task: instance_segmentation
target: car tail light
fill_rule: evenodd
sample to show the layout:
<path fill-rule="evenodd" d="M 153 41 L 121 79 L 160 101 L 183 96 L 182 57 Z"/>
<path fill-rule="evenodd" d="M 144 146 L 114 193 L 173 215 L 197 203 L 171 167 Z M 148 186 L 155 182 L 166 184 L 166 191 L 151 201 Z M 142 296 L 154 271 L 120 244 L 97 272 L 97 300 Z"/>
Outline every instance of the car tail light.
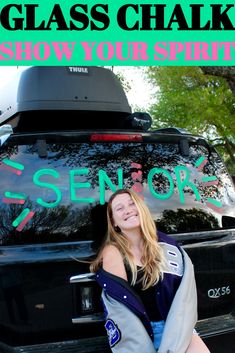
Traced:
<path fill-rule="evenodd" d="M 143 140 L 143 138 L 141 134 L 92 134 L 90 137 L 90 141 L 95 142 L 101 141 L 108 142 L 116 141 L 123 142 L 142 142 Z"/>
<path fill-rule="evenodd" d="M 98 294 L 95 288 L 94 283 L 94 273 L 86 273 L 70 277 L 70 283 L 74 286 L 73 291 L 73 303 L 74 311 L 72 321 L 74 324 L 81 323 L 87 323 L 102 322 L 104 321 L 103 308 L 97 307 L 97 300 L 100 305 L 100 292 Z"/>
<path fill-rule="evenodd" d="M 80 288 L 81 298 L 81 310 L 82 314 L 84 314 L 93 310 L 94 309 L 93 296 L 92 287 L 87 286 L 83 286 Z"/>

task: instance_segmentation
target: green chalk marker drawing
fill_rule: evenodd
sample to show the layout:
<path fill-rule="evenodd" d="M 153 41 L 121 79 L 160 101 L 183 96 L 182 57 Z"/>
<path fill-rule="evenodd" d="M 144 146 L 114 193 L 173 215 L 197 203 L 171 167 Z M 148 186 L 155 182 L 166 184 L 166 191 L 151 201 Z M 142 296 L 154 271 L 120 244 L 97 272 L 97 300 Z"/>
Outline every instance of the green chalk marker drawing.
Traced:
<path fill-rule="evenodd" d="M 28 213 L 29 215 L 30 210 L 29 208 L 25 208 L 21 213 L 12 223 L 13 226 L 16 227 L 23 221 L 26 216 L 27 218 Z"/>
<path fill-rule="evenodd" d="M 14 162 L 10 160 L 6 159 L 5 159 L 1 162 L 13 168 L 23 171 L 24 169 L 24 165 L 20 164 L 21 163 Z"/>
<path fill-rule="evenodd" d="M 12 193 L 8 191 L 6 191 L 5 194 L 6 197 L 9 198 L 22 199 L 24 200 L 28 197 L 24 194 Z"/>
<path fill-rule="evenodd" d="M 167 170 L 163 168 L 153 168 L 148 172 L 147 179 L 148 188 L 153 197 L 163 200 L 169 199 L 174 193 L 174 185 L 173 174 L 175 174 L 176 180 L 176 184 L 181 204 L 185 202 L 184 188 L 189 188 L 194 192 L 197 201 L 201 201 L 201 196 L 198 189 L 191 179 L 191 170 L 185 166 L 181 165 L 175 167 L 172 174 Z M 55 169 L 40 169 L 33 174 L 32 178 L 33 182 L 36 187 L 41 187 L 50 190 L 54 195 L 55 200 L 51 201 L 46 201 L 41 198 L 37 198 L 35 202 L 43 207 L 50 208 L 57 207 L 62 200 L 62 191 L 54 184 L 43 181 L 44 176 L 48 176 L 55 180 L 60 179 L 60 175 Z M 80 189 L 91 191 L 92 186 L 90 182 L 80 182 L 78 178 L 88 176 L 89 172 L 89 168 L 80 168 L 80 169 L 68 171 L 70 187 L 68 189 L 72 203 L 85 202 L 92 203 L 96 200 L 91 197 L 78 197 L 75 192 Z M 123 168 L 118 168 L 116 172 L 116 182 L 114 183 L 107 174 L 105 170 L 100 169 L 97 174 L 100 197 L 99 201 L 102 206 L 105 202 L 105 195 L 106 185 L 113 192 L 123 187 L 124 183 L 123 176 Z M 35 212 L 26 207 L 21 212 L 11 224 L 20 232 L 34 215 Z M 6 191 L 2 200 L 6 204 L 17 204 L 22 205 L 26 202 L 27 194 Z M 154 190 L 154 178 L 158 173 L 168 180 L 168 188 L 163 195 Z M 12 161 L 8 159 L 4 159 L 1 164 L 7 170 L 20 175 L 25 168 L 23 164 Z M 209 196 L 206 200 L 206 205 L 217 212 L 221 212 L 222 204 L 221 202 Z M 204 187 L 216 186 L 219 182 L 216 176 L 202 176 L 201 181 Z M 195 161 L 195 167 L 199 173 L 208 161 L 203 155 Z M 134 182 L 141 185 L 142 177 L 142 171 L 133 173 L 130 169 L 130 176 Z M 140 169 L 142 165 L 132 162 L 131 166 Z"/>

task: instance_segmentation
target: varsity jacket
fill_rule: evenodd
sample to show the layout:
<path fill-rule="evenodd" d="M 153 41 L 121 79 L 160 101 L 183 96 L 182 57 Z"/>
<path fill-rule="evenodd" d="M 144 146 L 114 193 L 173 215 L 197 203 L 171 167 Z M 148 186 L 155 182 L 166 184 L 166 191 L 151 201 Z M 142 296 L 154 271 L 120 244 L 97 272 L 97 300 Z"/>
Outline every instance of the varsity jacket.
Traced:
<path fill-rule="evenodd" d="M 156 299 L 159 310 L 162 317 L 165 322 L 165 327 L 158 353 L 185 353 L 192 337 L 194 327 L 197 320 L 197 297 L 193 265 L 187 253 L 171 238 L 158 231 L 158 241 L 164 252 L 168 265 L 162 280 L 155 286 L 156 290 Z M 107 332 L 110 346 L 113 353 L 156 353 L 153 343 L 153 334 L 150 321 L 141 300 L 128 282 L 120 278 L 109 273 L 101 268 L 95 275 L 95 278 L 102 288 L 102 298 L 106 320 L 105 325 Z"/>

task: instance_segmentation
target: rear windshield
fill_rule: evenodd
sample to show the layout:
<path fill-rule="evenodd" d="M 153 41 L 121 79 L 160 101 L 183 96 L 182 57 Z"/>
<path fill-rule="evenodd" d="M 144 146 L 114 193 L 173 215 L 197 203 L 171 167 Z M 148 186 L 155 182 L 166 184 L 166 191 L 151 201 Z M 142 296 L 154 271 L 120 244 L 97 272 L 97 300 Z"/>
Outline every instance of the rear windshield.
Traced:
<path fill-rule="evenodd" d="M 99 241 L 103 236 L 106 230 L 106 204 L 112 192 L 119 188 L 131 188 L 141 195 L 148 205 L 157 224 L 158 229 L 171 234 L 219 229 L 229 226 L 229 221 L 235 217 L 234 210 L 234 191 L 231 180 L 228 176 L 222 162 L 215 152 L 210 152 L 203 145 L 190 145 L 189 156 L 184 156 L 179 153 L 178 144 L 164 143 L 71 143 L 63 142 L 49 143 L 42 140 L 32 144 L 8 144 L 0 148 L 0 173 L 1 177 L 0 190 L 0 245 L 43 243 L 75 241 L 92 240 Z"/>

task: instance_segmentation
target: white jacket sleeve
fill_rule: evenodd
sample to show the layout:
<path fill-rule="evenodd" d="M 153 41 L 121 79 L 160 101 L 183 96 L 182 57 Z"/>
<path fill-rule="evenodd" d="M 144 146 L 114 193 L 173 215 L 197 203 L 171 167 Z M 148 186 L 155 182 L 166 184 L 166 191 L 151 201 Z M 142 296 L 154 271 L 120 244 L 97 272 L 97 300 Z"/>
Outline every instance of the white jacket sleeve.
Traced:
<path fill-rule="evenodd" d="M 197 294 L 196 287 L 193 264 L 192 264 L 191 260 L 185 251 L 182 249 L 184 264 L 184 272 L 181 283 L 176 293 L 169 312 L 166 321 L 162 339 L 158 352 L 159 353 L 185 353 L 189 345 L 192 338 L 193 330 L 197 321 Z"/>

